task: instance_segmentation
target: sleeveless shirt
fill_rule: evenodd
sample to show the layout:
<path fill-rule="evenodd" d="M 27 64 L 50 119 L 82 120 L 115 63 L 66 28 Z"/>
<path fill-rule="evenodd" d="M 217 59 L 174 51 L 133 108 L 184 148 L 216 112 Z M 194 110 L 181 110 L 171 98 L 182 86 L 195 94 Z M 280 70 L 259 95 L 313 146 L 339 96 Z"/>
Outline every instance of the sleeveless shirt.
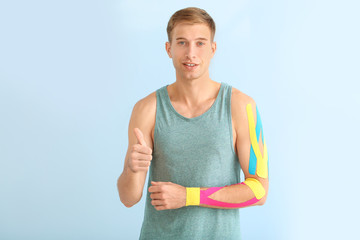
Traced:
<path fill-rule="evenodd" d="M 167 89 L 168 84 L 156 90 L 157 101 L 156 106 L 156 117 L 155 121 L 153 159 L 150 165 L 144 214 L 140 235 L 141 240 L 217 240 L 221 239 L 232 240 L 240 240 L 240 226 L 239 209 L 220 209 L 195 206 L 185 206 L 181 208 L 158 211 L 153 207 L 148 189 L 151 185 L 151 181 L 171 182 L 186 187 L 220 187 L 233 184 L 240 183 L 240 166 L 238 158 L 234 150 L 233 143 L 231 116 L 231 97 L 232 87 L 226 83 L 221 82 L 220 90 L 212 106 L 202 115 L 192 118 L 184 117 L 175 110 L 170 100 Z"/>

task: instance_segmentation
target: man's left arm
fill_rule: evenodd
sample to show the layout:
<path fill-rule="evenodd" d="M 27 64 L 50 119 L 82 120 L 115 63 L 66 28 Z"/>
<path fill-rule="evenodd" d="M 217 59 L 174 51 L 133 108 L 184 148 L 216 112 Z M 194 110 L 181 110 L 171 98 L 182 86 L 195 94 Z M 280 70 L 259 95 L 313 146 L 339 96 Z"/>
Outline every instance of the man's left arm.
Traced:
<path fill-rule="evenodd" d="M 158 210 L 174 209 L 186 206 L 196 206 L 212 208 L 231 209 L 265 204 L 269 186 L 268 176 L 268 155 L 260 115 L 257 106 L 251 98 L 246 104 L 234 103 L 240 105 L 234 114 L 234 125 L 239 127 L 235 127 L 237 136 L 236 145 L 236 149 L 240 164 L 245 176 L 245 181 L 235 184 L 218 187 L 186 187 L 170 182 L 152 182 L 152 186 L 149 189 L 152 205 Z"/>

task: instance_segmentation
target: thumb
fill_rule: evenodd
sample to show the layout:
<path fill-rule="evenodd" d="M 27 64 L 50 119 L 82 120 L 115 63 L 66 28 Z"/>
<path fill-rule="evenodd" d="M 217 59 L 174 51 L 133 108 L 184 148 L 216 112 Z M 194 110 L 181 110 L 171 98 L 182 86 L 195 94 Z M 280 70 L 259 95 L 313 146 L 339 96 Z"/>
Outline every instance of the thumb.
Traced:
<path fill-rule="evenodd" d="M 139 128 L 134 128 L 134 132 L 138 141 L 138 143 L 144 146 L 147 146 L 146 142 L 145 142 L 143 134 Z"/>

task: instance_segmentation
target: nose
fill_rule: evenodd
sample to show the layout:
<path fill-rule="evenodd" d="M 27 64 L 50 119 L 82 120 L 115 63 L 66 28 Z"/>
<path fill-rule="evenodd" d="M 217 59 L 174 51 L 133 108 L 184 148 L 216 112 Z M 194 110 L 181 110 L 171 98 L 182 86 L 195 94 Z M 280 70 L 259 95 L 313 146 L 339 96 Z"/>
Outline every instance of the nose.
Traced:
<path fill-rule="evenodd" d="M 191 59 L 195 58 L 195 46 L 192 45 L 194 44 L 189 44 L 187 48 L 186 55 L 187 58 Z"/>

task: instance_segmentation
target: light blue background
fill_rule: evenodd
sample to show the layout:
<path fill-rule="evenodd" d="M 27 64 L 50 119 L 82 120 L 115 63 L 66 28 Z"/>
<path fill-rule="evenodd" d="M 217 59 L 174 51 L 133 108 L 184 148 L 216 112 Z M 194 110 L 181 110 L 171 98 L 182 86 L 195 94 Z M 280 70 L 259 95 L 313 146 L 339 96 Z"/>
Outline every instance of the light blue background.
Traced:
<path fill-rule="evenodd" d="M 128 143 L 128 124 L 133 106 L 139 100 L 164 85 L 175 81 L 174 68 L 165 51 L 167 21 L 175 11 L 188 6 L 195 6 L 205 9 L 214 19 L 217 25 L 216 39 L 218 48 L 210 68 L 211 78 L 218 82 L 226 82 L 254 98 L 260 110 L 270 158 L 270 192 L 265 206 L 241 209 L 241 228 L 243 239 L 269 239 L 273 240 L 302 239 L 358 239 L 358 188 L 357 176 L 359 167 L 358 144 L 360 115 L 359 80 L 360 52 L 359 5 L 357 1 L 327 1 L 323 0 L 275 1 L 87 1 L 0 1 L 0 239 L 138 239 L 143 216 L 144 198 L 132 208 L 123 207 L 119 199 L 115 182 L 122 171 Z"/>

